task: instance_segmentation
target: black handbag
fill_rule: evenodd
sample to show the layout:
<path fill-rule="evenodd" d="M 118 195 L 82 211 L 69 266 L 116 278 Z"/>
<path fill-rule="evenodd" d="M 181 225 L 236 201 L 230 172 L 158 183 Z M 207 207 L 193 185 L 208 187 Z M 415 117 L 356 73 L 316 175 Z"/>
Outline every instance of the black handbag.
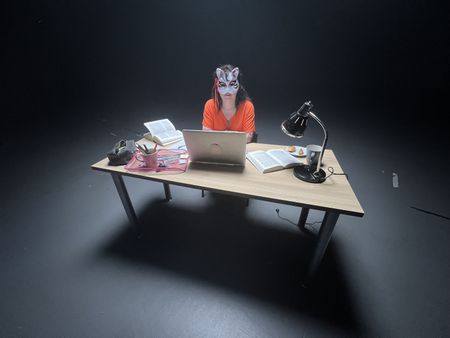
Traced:
<path fill-rule="evenodd" d="M 127 164 L 131 159 L 136 149 L 135 142 L 134 140 L 121 140 L 115 144 L 114 148 L 109 152 L 108 152 L 107 156 L 109 160 L 109 165 L 115 166 Z"/>

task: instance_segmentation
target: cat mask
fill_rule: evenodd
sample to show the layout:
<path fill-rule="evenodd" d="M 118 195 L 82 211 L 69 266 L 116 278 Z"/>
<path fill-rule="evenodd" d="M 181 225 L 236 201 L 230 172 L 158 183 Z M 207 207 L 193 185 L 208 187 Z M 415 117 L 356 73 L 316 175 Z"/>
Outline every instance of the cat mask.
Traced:
<path fill-rule="evenodd" d="M 218 90 L 221 95 L 230 94 L 236 94 L 239 88 L 239 83 L 238 78 L 239 72 L 239 68 L 235 67 L 231 72 L 226 72 L 219 68 L 216 69 L 217 83 Z"/>

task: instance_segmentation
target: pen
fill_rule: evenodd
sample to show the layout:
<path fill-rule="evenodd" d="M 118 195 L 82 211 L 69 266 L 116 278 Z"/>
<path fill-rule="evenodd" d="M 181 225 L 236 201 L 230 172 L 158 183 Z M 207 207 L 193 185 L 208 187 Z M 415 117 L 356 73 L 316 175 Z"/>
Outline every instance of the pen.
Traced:
<path fill-rule="evenodd" d="M 148 154 L 147 153 L 145 149 L 140 145 L 137 143 L 136 144 L 136 145 L 141 153 L 144 155 Z"/>

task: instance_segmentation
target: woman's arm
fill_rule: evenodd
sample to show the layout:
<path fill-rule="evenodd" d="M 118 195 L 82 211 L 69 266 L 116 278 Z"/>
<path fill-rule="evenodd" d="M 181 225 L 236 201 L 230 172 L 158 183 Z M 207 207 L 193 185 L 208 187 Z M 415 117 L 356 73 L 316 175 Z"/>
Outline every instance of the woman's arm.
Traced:
<path fill-rule="evenodd" d="M 214 103 L 210 98 L 205 104 L 203 113 L 202 128 L 204 130 L 213 130 L 214 126 Z"/>
<path fill-rule="evenodd" d="M 255 130 L 255 114 L 254 107 L 251 101 L 246 101 L 244 121 L 243 122 L 243 128 L 247 133 L 247 143 L 251 143 Z"/>

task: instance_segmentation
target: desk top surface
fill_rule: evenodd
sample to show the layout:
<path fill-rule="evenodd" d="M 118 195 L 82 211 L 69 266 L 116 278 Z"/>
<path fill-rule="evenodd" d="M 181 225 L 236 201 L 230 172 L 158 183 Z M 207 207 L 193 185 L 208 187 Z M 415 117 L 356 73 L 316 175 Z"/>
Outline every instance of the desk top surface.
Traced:
<path fill-rule="evenodd" d="M 238 195 L 244 197 L 252 198 L 328 211 L 333 211 L 343 214 L 362 217 L 364 212 L 345 175 L 332 175 L 324 183 L 318 184 L 304 182 L 293 176 L 293 168 L 262 174 L 248 161 L 242 170 L 222 166 L 208 165 L 199 166 L 190 164 L 186 172 L 182 173 L 161 173 L 153 174 L 142 172 L 130 172 L 124 169 L 124 166 L 108 166 L 108 158 L 103 159 L 92 165 L 92 169 L 113 173 L 118 173 L 129 176 L 166 183 Z M 326 149 L 323 158 L 324 168 L 332 166 L 337 174 L 343 172 L 332 150 Z M 275 149 L 286 149 L 286 146 L 257 143 L 251 143 L 247 145 L 247 151 Z M 303 163 L 306 158 L 299 158 Z"/>

